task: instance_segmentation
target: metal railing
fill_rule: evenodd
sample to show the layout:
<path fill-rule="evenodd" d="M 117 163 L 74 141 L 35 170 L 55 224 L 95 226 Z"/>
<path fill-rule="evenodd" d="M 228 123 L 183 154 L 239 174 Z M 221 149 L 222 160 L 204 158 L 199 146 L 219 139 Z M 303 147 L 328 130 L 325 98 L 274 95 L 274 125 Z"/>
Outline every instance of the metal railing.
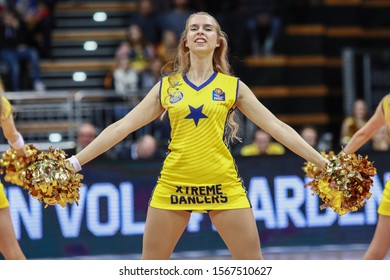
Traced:
<path fill-rule="evenodd" d="M 76 147 L 77 129 L 82 123 L 87 122 L 94 124 L 100 130 L 122 117 L 134 107 L 140 100 L 143 96 L 144 92 L 139 92 L 129 95 L 119 95 L 112 91 L 83 91 L 74 92 L 70 91 L 46 92 L 42 93 L 32 92 L 13 92 L 5 93 L 5 95 L 12 105 L 15 119 L 15 123 L 18 129 L 24 136 L 26 143 L 33 144 L 41 149 L 47 149 L 51 146 L 58 147 L 64 149 L 72 149 Z M 0 151 L 4 151 L 10 148 L 2 135 L 2 140 L 0 146 Z"/>

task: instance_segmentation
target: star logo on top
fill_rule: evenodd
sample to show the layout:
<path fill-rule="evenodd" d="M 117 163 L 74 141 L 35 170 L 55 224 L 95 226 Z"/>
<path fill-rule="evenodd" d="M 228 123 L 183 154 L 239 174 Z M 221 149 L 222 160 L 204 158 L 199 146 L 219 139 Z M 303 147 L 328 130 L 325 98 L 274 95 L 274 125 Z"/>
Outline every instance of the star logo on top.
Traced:
<path fill-rule="evenodd" d="M 204 113 L 203 115 L 202 110 L 204 105 L 199 106 L 201 107 L 196 108 L 189 105 L 190 112 L 191 113 L 184 118 L 187 119 L 193 119 L 194 122 L 197 127 L 198 124 L 200 119 L 203 118 L 208 118 Z"/>

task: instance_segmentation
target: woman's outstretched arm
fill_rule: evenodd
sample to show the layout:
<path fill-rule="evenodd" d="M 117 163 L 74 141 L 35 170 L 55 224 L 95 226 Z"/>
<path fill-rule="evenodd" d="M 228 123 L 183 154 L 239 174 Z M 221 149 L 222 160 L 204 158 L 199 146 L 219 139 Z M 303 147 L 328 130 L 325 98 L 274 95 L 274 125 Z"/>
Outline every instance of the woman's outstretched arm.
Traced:
<path fill-rule="evenodd" d="M 381 127 L 386 124 L 386 122 L 382 108 L 383 100 L 382 100 L 377 107 L 375 112 L 373 116 L 368 120 L 368 122 L 355 133 L 347 144 L 342 150 L 346 153 L 354 153 L 363 145 L 372 138 L 376 131 Z"/>
<path fill-rule="evenodd" d="M 254 123 L 269 134 L 276 140 L 298 155 L 310 162 L 322 168 L 327 164 L 328 160 L 324 157 L 304 140 L 295 130 L 285 123 L 281 121 L 260 102 L 247 85 L 240 81 L 239 88 L 239 93 L 237 105 L 238 109 Z"/>

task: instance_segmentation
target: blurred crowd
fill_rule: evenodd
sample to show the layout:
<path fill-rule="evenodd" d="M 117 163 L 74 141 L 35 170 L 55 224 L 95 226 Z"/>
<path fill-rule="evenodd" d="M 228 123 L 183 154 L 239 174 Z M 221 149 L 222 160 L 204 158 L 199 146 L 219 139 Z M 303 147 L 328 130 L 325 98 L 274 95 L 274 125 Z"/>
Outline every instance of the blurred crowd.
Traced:
<path fill-rule="evenodd" d="M 145 93 L 160 80 L 161 76 L 169 74 L 174 68 L 174 64 L 178 42 L 188 16 L 195 11 L 206 10 L 218 19 L 229 38 L 241 38 L 230 42 L 230 54 L 232 64 L 248 56 L 271 56 L 279 52 L 282 29 L 291 16 L 288 11 L 290 7 L 298 8 L 314 1 L 244 0 L 216 1 L 198 0 L 136 0 L 136 10 L 129 15 L 125 36 L 113 55 L 114 67 L 109 70 L 104 80 L 104 87 L 122 96 L 135 96 L 132 100 L 134 106 L 142 97 L 139 93 Z M 0 0 L 0 59 L 9 69 L 11 80 L 9 91 L 19 91 L 26 87 L 20 77 L 29 76 L 31 84 L 26 86 L 38 91 L 45 91 L 45 86 L 41 79 L 40 66 L 40 58 L 51 58 L 52 33 L 56 0 Z M 143 137 L 132 137 L 121 143 L 107 156 L 114 158 L 122 158 L 137 159 L 164 156 L 170 133 L 169 120 L 166 115 L 162 120 L 158 119 L 143 129 L 139 135 Z M 337 135 L 324 131 L 319 131 L 313 126 L 305 126 L 298 128 L 301 134 L 312 146 L 321 151 L 337 150 L 346 145 L 354 132 L 367 122 L 370 114 L 364 100 L 360 99 L 354 104 L 353 115 L 347 116 L 340 126 L 340 140 L 334 139 Z M 233 153 L 244 156 L 271 155 L 281 155 L 286 153 L 284 147 L 277 143 L 265 131 L 257 130 L 252 133 L 252 138 L 248 137 L 234 147 Z M 372 141 L 364 146 L 365 151 L 389 151 L 389 142 L 387 129 L 385 127 L 376 134 Z M 86 129 L 93 140 L 99 129 L 92 124 L 80 126 L 80 135 Z M 117 107 L 114 112 L 116 119 L 123 117 L 130 109 Z M 143 146 L 148 148 L 147 152 L 142 151 Z M 31 67 L 23 67 L 27 62 Z M 25 73 L 26 69 L 31 69 L 30 73 Z"/>
<path fill-rule="evenodd" d="M 112 89 L 118 94 L 128 96 L 134 95 L 135 105 L 144 96 L 137 96 L 140 92 L 145 93 L 160 80 L 162 75 L 168 75 L 174 68 L 177 46 L 187 18 L 191 13 L 201 10 L 205 10 L 216 16 L 229 37 L 242 39 L 230 41 L 230 57 L 238 60 L 251 55 L 259 55 L 270 56 L 276 52 L 278 40 L 281 30 L 282 21 L 278 11 L 278 1 L 270 0 L 195 1 L 187 0 L 173 0 L 169 1 L 155 0 L 138 0 L 136 10 L 129 19 L 126 31 L 126 37 L 118 46 L 115 53 L 115 67 L 107 73 L 104 84 L 106 89 Z M 165 154 L 170 131 L 168 116 L 161 120 L 159 119 L 147 126 L 143 134 L 155 138 L 157 150 L 152 156 L 160 156 Z M 111 157 L 120 158 L 127 157 L 134 152 L 137 139 L 125 141 L 114 148 Z M 118 114 L 117 119 L 125 114 Z"/>
<path fill-rule="evenodd" d="M 40 63 L 41 58 L 51 58 L 52 42 L 53 14 L 55 6 L 55 0 L 3 0 L 0 6 L 0 61 L 6 64 L 10 76 L 9 91 L 20 91 L 26 88 L 32 88 L 37 91 L 45 91 L 45 86 L 41 78 Z"/>
<path fill-rule="evenodd" d="M 185 22 L 189 15 L 195 11 L 205 10 L 215 15 L 221 23 L 225 31 L 233 38 L 242 38 L 238 40 L 232 40 L 231 44 L 230 55 L 238 59 L 251 55 L 273 55 L 277 47 L 277 43 L 281 32 L 282 20 L 278 12 L 278 1 L 270 0 L 193 1 L 185 0 L 160 1 L 156 0 L 138 0 L 136 12 L 129 18 L 126 36 L 115 52 L 115 68 L 107 75 L 105 84 L 106 88 L 113 88 L 119 93 L 124 94 L 141 90 L 147 90 L 159 80 L 162 74 L 168 74 L 173 69 L 177 46 L 181 33 L 184 29 Z"/>
<path fill-rule="evenodd" d="M 232 63 L 249 56 L 271 56 L 282 51 L 281 46 L 282 27 L 289 21 L 297 19 L 292 18 L 296 11 L 308 4 L 319 4 L 320 1 L 306 0 L 299 1 L 255 0 L 207 1 L 175 0 L 170 1 L 156 0 L 137 0 L 137 12 L 129 20 L 127 31 L 127 38 L 119 45 L 115 54 L 116 66 L 109 75 L 111 83 L 106 85 L 121 94 L 140 91 L 147 92 L 162 76 L 168 74 L 173 70 L 177 44 L 187 18 L 194 11 L 205 10 L 214 15 L 222 25 L 222 29 L 227 33 L 229 38 L 240 38 L 240 40 L 230 40 L 230 59 Z M 338 136 L 326 131 L 319 131 L 315 126 L 307 125 L 299 128 L 300 134 L 307 142 L 320 151 L 327 152 L 331 150 L 340 151 L 350 138 L 369 118 L 369 113 L 364 100 L 358 99 L 355 104 L 352 116 L 347 116 L 340 126 L 340 139 L 333 139 Z M 247 138 L 232 147 L 234 154 L 244 156 L 269 155 L 282 155 L 286 153 L 285 148 L 272 139 L 265 131 L 255 130 L 251 139 Z M 373 151 L 389 151 L 389 142 L 387 130 L 384 126 L 381 134 L 376 136 L 362 148 L 362 152 Z M 158 131 L 169 138 L 169 133 L 163 133 L 158 129 L 167 129 L 170 125 L 164 125 L 151 133 Z M 290 7 L 294 9 L 293 13 L 289 12 Z"/>

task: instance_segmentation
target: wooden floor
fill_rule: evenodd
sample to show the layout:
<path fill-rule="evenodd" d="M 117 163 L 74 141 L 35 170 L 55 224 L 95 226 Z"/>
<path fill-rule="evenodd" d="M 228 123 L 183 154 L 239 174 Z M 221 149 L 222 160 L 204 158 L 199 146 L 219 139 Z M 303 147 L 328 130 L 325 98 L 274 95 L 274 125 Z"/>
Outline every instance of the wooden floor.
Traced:
<path fill-rule="evenodd" d="M 265 248 L 262 250 L 264 259 L 269 260 L 361 260 L 365 252 L 366 245 L 353 245 L 344 247 L 334 246 L 311 247 L 301 248 Z M 218 252 L 211 252 L 207 256 L 207 252 L 203 252 L 206 255 L 202 255 L 202 252 L 189 252 L 174 255 L 172 259 L 232 259 L 228 251 L 223 250 Z M 390 250 L 385 259 L 390 261 Z"/>
<path fill-rule="evenodd" d="M 361 260 L 365 252 L 367 245 L 349 245 L 345 246 L 331 246 L 309 247 L 273 248 L 263 248 L 263 257 L 267 260 Z M 218 251 L 194 251 L 174 253 L 172 257 L 173 260 L 228 260 L 232 259 L 228 251 L 226 250 L 220 250 Z M 141 256 L 138 254 L 132 254 L 130 255 L 109 255 L 89 256 L 75 257 L 71 259 L 107 260 L 139 260 Z M 386 260 L 390 260 L 390 250 L 385 259 Z"/>
<path fill-rule="evenodd" d="M 347 248 L 345 249 L 332 247 L 324 248 L 304 248 L 300 250 L 291 250 L 274 252 L 271 250 L 264 250 L 263 254 L 265 259 L 274 260 L 361 260 L 365 252 L 365 248 L 360 246 L 356 248 Z M 390 261 L 390 251 L 385 259 Z"/>

